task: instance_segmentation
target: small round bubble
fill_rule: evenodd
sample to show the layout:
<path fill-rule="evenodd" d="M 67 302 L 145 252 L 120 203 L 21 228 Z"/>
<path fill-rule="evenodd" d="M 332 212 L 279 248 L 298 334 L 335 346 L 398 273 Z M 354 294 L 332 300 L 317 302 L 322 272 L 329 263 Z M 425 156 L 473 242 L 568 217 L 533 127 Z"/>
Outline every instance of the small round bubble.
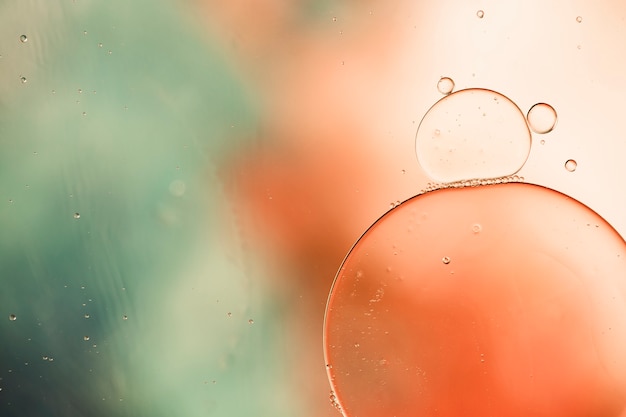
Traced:
<path fill-rule="evenodd" d="M 557 120 L 557 114 L 555 110 L 551 105 L 544 103 L 537 103 L 531 107 L 527 114 L 527 119 L 529 126 L 535 133 L 544 134 L 551 132 L 555 127 Z"/>
<path fill-rule="evenodd" d="M 26 43 L 28 41 L 28 37 L 27 36 L 23 34 L 24 35 L 21 35 L 19 39 L 21 41 L 19 42 Z"/>
<path fill-rule="evenodd" d="M 481 19 L 484 17 L 484 12 L 483 10 L 479 10 L 476 12 L 476 16 Z"/>
<path fill-rule="evenodd" d="M 27 78 L 23 76 L 21 78 L 20 76 L 20 80 L 23 84 L 27 83 Z"/>
<path fill-rule="evenodd" d="M 566 170 L 570 172 L 574 172 L 577 168 L 577 163 L 575 160 L 571 159 L 570 159 L 566 161 L 564 165 Z"/>
<path fill-rule="evenodd" d="M 442 263 L 446 264 L 446 265 L 450 263 L 451 261 L 450 257 L 446 256 L 445 255 L 442 259 Z"/>
<path fill-rule="evenodd" d="M 10 314 L 9 316 L 9 320 L 11 321 L 15 321 L 17 318 L 15 314 Z"/>
<path fill-rule="evenodd" d="M 437 84 L 437 88 L 440 93 L 446 95 L 450 94 L 453 90 L 455 85 L 454 81 L 451 78 L 447 77 L 441 77 Z"/>
<path fill-rule="evenodd" d="M 577 16 L 576 18 L 576 22 L 579 23 L 581 23 L 583 19 L 582 20 L 582 16 Z"/>
<path fill-rule="evenodd" d="M 81 217 L 80 213 L 76 212 L 73 214 L 73 218 L 75 219 L 79 219 Z"/>

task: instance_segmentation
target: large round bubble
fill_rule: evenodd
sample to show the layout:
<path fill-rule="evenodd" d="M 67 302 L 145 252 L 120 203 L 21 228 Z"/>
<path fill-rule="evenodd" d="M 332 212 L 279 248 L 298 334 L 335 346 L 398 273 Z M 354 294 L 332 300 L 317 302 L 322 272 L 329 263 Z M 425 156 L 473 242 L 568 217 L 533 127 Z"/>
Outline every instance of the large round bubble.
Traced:
<path fill-rule="evenodd" d="M 530 415 L 557 417 L 619 416 L 626 407 L 626 243 L 620 235 L 596 213 L 574 199 L 550 189 L 523 183 L 509 183 L 474 187 L 441 189 L 414 197 L 388 212 L 362 236 L 345 260 L 334 282 L 325 317 L 325 353 L 334 399 L 346 417 L 487 416 L 526 417 Z"/>

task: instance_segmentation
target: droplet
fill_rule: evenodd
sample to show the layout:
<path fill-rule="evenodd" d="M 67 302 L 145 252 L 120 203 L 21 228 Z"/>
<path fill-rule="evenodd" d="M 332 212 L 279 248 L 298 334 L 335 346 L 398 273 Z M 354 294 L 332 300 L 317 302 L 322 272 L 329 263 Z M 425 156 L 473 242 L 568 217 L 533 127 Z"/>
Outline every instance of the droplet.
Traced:
<path fill-rule="evenodd" d="M 80 213 L 76 212 L 73 214 L 73 218 L 75 219 L 79 219 L 81 217 Z"/>
<path fill-rule="evenodd" d="M 531 136 L 523 113 L 510 99 L 494 91 L 483 89 L 468 89 L 455 92 L 441 99 L 430 108 L 420 123 L 416 136 L 416 152 L 419 163 L 429 177 L 438 182 L 448 183 L 462 180 L 495 178 L 513 175 L 523 166 L 530 152 Z"/>
<path fill-rule="evenodd" d="M 543 134 L 551 132 L 554 128 L 557 122 L 557 114 L 554 108 L 548 104 L 544 103 L 537 103 L 531 107 L 527 114 L 528 123 L 531 129 L 536 133 Z"/>
<path fill-rule="evenodd" d="M 437 88 L 440 93 L 446 95 L 450 94 L 453 90 L 455 85 L 454 81 L 451 78 L 447 77 L 441 77 L 437 84 Z"/>
<path fill-rule="evenodd" d="M 446 256 L 442 258 L 442 262 L 447 265 L 448 264 L 452 261 L 451 260 L 448 256 Z"/>
<path fill-rule="evenodd" d="M 481 19 L 484 17 L 484 11 L 482 10 L 478 10 L 476 13 L 477 17 Z"/>
<path fill-rule="evenodd" d="M 570 159 L 566 161 L 564 165 L 566 170 L 570 172 L 574 172 L 577 168 L 577 163 L 575 160 L 571 159 Z"/>
<path fill-rule="evenodd" d="M 19 39 L 22 43 L 26 43 L 28 40 L 27 36 L 23 34 L 24 35 L 21 35 Z"/>
<path fill-rule="evenodd" d="M 20 78 L 20 79 L 23 84 L 27 83 L 27 78 L 23 76 L 21 77 Z"/>
<path fill-rule="evenodd" d="M 582 16 L 577 16 L 576 18 L 576 22 L 581 23 L 583 19 L 582 20 Z"/>
<path fill-rule="evenodd" d="M 90 337 L 86 335 L 83 337 L 84 342 L 85 341 L 89 341 L 90 339 Z"/>
<path fill-rule="evenodd" d="M 9 316 L 9 320 L 11 321 L 15 321 L 17 318 L 15 314 L 10 314 Z"/>

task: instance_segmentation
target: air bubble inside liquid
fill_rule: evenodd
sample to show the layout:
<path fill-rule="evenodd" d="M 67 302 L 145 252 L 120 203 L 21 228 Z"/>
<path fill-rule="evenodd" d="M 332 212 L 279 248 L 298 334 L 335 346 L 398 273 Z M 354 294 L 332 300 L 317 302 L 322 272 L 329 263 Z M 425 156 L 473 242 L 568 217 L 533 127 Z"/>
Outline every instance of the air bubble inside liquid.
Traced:
<path fill-rule="evenodd" d="M 555 109 L 550 105 L 546 103 L 537 103 L 531 107 L 527 114 L 527 118 L 529 126 L 535 133 L 544 134 L 551 132 L 554 128 L 557 122 L 557 114 Z"/>
<path fill-rule="evenodd" d="M 441 99 L 430 108 L 419 125 L 416 137 L 416 152 L 419 163 L 428 176 L 438 182 L 452 182 L 462 180 L 495 178 L 513 175 L 523 166 L 530 152 L 531 136 L 523 113 L 512 101 L 502 94 L 487 89 L 468 89 L 455 92 Z"/>
<path fill-rule="evenodd" d="M 519 182 L 440 189 L 416 196 L 387 213 L 369 228 L 349 253 L 337 274 L 328 302 L 324 327 L 325 363 L 333 363 L 327 370 L 335 401 L 345 417 L 370 416 L 408 417 L 436 415 L 445 417 L 498 415 L 521 416 L 520 410 L 532 410 L 535 415 L 565 416 L 610 415 L 619 416 L 626 404 L 626 242 L 605 220 L 578 201 L 550 189 Z M 375 297 L 382 289 L 384 297 Z"/>
<path fill-rule="evenodd" d="M 575 160 L 571 159 L 570 159 L 565 162 L 565 169 L 570 172 L 574 172 L 577 168 L 577 163 Z"/>
<path fill-rule="evenodd" d="M 454 81 L 451 78 L 447 77 L 441 77 L 437 84 L 437 88 L 440 93 L 446 95 L 450 94 L 453 90 L 455 85 Z"/>

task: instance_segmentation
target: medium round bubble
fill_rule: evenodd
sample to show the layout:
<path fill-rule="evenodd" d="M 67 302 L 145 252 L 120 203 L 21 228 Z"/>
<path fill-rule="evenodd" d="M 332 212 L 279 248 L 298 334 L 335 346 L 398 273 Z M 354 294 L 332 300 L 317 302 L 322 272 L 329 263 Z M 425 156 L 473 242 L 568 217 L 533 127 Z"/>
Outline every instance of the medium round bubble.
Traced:
<path fill-rule="evenodd" d="M 416 137 L 416 151 L 418 160 L 425 173 L 432 179 L 438 182 L 448 183 L 463 180 L 496 178 L 513 175 L 523 166 L 530 152 L 531 135 L 522 112 L 512 101 L 502 94 L 486 89 L 467 89 L 455 92 L 441 99 L 430 108 L 420 123 Z"/>
<path fill-rule="evenodd" d="M 527 114 L 527 118 L 529 126 L 535 133 L 544 134 L 551 132 L 554 128 L 557 122 L 557 114 L 555 110 L 551 105 L 544 103 L 537 103 L 531 107 Z"/>
<path fill-rule="evenodd" d="M 440 93 L 446 95 L 450 94 L 453 90 L 455 85 L 454 81 L 451 78 L 447 77 L 441 77 L 437 84 L 437 88 Z"/>
<path fill-rule="evenodd" d="M 570 172 L 574 172 L 577 168 L 577 163 L 575 160 L 571 159 L 570 159 L 566 161 L 564 165 L 566 170 Z"/>

